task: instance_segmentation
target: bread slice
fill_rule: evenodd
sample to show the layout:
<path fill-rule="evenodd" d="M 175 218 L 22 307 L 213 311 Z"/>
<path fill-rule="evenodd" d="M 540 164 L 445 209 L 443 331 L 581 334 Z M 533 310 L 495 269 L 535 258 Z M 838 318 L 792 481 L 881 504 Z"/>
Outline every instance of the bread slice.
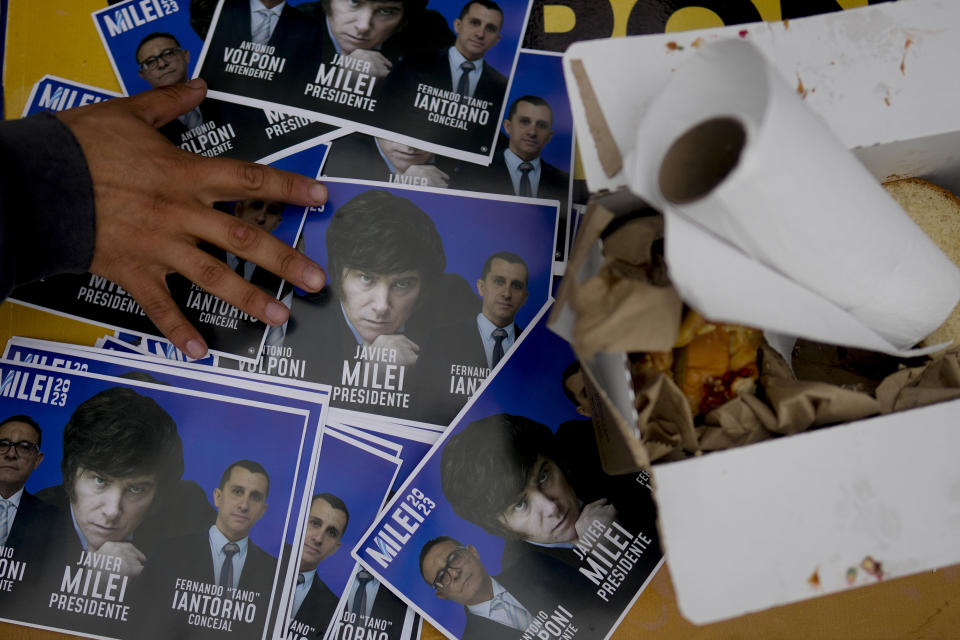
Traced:
<path fill-rule="evenodd" d="M 948 257 L 960 267 L 960 199 L 949 191 L 925 180 L 917 178 L 907 178 L 884 183 L 883 186 Z M 958 304 L 944 323 L 920 343 L 924 345 L 933 345 L 953 340 L 953 346 L 960 345 L 960 304 Z"/>

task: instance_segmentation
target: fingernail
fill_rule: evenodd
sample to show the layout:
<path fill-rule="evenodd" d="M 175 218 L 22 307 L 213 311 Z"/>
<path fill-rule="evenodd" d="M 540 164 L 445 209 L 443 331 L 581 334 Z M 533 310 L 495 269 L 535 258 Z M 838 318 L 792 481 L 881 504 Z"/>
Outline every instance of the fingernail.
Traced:
<path fill-rule="evenodd" d="M 309 197 L 317 204 L 322 204 L 326 201 L 327 195 L 327 189 L 322 183 L 316 182 L 309 188 Z"/>
<path fill-rule="evenodd" d="M 204 81 L 199 78 L 195 78 L 191 79 L 184 84 L 187 86 L 196 89 L 204 87 Z"/>
<path fill-rule="evenodd" d="M 188 356 L 194 359 L 203 358 L 207 353 L 207 348 L 201 341 L 193 339 L 186 344 L 186 352 Z"/>
<path fill-rule="evenodd" d="M 325 283 L 325 273 L 320 269 L 313 266 L 308 266 L 303 273 L 303 279 L 308 288 L 315 290 L 321 289 Z"/>
<path fill-rule="evenodd" d="M 282 304 L 274 301 L 268 304 L 266 310 L 266 315 L 271 324 L 278 325 L 286 321 L 288 317 L 288 309 Z"/>

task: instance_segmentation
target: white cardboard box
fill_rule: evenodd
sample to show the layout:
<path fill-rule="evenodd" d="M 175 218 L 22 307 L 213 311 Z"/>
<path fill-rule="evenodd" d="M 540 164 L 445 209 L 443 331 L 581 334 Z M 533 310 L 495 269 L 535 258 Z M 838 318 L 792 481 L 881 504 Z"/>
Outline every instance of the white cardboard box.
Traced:
<path fill-rule="evenodd" d="M 653 467 L 662 537 L 681 612 L 695 623 L 704 623 L 960 562 L 960 400 Z M 960 2 L 925 0 L 900 1 L 781 23 L 743 25 L 709 30 L 575 43 L 563 60 L 589 190 L 617 192 L 629 183 L 628 171 L 605 174 L 570 61 L 581 60 L 625 168 L 631 166 L 639 118 L 673 69 L 705 43 L 721 38 L 749 38 L 824 119 L 843 143 L 853 149 L 878 179 L 920 175 L 960 194 L 960 83 L 955 81 L 955 66 L 960 57 Z M 622 370 L 597 371 L 617 409 L 628 420 L 633 414 Z M 882 578 L 863 567 L 867 558 L 881 564 Z M 593 364 L 617 368 L 618 358 L 605 358 Z"/>

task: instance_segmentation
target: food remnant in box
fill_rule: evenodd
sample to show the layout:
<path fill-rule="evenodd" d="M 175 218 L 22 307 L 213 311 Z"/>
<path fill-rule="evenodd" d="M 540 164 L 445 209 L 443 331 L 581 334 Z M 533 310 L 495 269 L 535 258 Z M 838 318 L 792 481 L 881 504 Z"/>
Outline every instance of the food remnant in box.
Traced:
<path fill-rule="evenodd" d="M 852 585 L 855 583 L 858 571 L 856 567 L 849 567 L 846 572 L 846 580 L 847 584 Z"/>
<path fill-rule="evenodd" d="M 798 82 L 797 86 L 796 91 L 803 99 L 807 96 L 807 91 L 804 86 L 802 80 L 798 73 L 797 75 Z"/>
<path fill-rule="evenodd" d="M 784 29 L 785 31 L 789 29 L 789 19 L 785 19 L 781 22 L 783 22 Z"/>
<path fill-rule="evenodd" d="M 683 50 L 683 47 L 673 41 L 669 41 L 666 45 L 667 49 L 670 51 L 674 51 Z"/>
<path fill-rule="evenodd" d="M 819 575 L 819 566 L 808 579 L 808 583 L 811 587 L 815 588 L 819 588 L 821 585 Z"/>
<path fill-rule="evenodd" d="M 744 29 L 739 31 L 739 35 L 741 38 L 745 38 L 748 34 L 748 30 Z"/>
<path fill-rule="evenodd" d="M 705 414 L 740 394 L 752 392 L 759 373 L 757 366 L 757 353 L 763 334 L 757 330 L 737 325 L 711 323 L 694 310 L 688 310 L 681 325 L 677 342 L 677 350 L 673 368 L 676 382 L 686 397 L 694 414 L 699 415 Z"/>
<path fill-rule="evenodd" d="M 860 566 L 869 574 L 874 575 L 878 580 L 883 578 L 883 571 L 881 563 L 868 555 L 865 557 Z"/>
<path fill-rule="evenodd" d="M 695 48 L 699 48 L 704 42 L 702 38 L 701 37 L 697 37 L 691 44 L 691 46 Z"/>

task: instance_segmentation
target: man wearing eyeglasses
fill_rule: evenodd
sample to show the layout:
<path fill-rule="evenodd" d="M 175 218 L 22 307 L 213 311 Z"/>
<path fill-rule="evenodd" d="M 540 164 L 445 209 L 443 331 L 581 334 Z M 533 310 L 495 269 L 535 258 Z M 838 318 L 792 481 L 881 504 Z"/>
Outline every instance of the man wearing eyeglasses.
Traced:
<path fill-rule="evenodd" d="M 168 86 L 188 81 L 189 52 L 181 47 L 179 42 L 173 34 L 162 32 L 155 32 L 149 34 L 142 39 L 136 51 L 136 58 L 140 76 L 154 88 Z M 174 144 L 180 145 L 183 140 L 183 134 L 200 126 L 207 120 L 200 105 L 179 116 L 169 123 L 159 128 L 160 132 Z"/>
<path fill-rule="evenodd" d="M 464 607 L 466 615 L 466 623 L 461 636 L 463 640 L 519 637 L 539 612 L 531 603 L 522 602 L 508 585 L 502 583 L 509 581 L 503 573 L 495 578 L 490 576 L 482 562 L 476 548 L 471 545 L 465 545 L 449 536 L 441 536 L 428 541 L 421 549 L 419 563 L 421 575 L 426 582 L 432 586 L 438 598 L 458 603 Z"/>
<path fill-rule="evenodd" d="M 173 34 L 161 32 L 155 32 L 143 37 L 136 51 L 136 57 L 140 76 L 154 88 L 185 82 L 188 77 L 189 51 L 182 48 L 179 42 Z"/>
<path fill-rule="evenodd" d="M 44 457 L 40 448 L 42 431 L 38 423 L 28 415 L 14 415 L 0 422 L 0 545 L 13 550 L 15 559 L 30 562 L 39 558 L 45 546 L 46 537 L 54 530 L 54 525 L 61 514 L 60 510 L 44 502 L 25 490 L 25 484 L 34 470 L 39 466 Z"/>

